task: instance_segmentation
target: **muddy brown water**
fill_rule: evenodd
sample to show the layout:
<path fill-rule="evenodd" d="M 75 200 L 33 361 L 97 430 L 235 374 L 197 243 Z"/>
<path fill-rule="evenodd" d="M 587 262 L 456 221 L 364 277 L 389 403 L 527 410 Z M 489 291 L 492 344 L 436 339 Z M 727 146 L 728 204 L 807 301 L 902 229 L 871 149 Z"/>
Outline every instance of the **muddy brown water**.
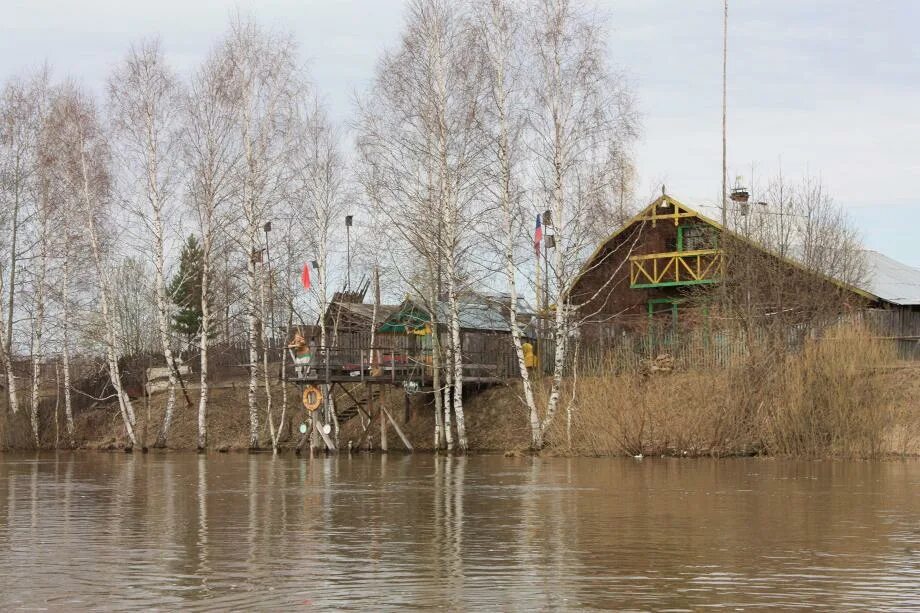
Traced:
<path fill-rule="evenodd" d="M 659 610 L 814 608 L 865 610 L 920 610 L 920 461 L 862 462 L 761 460 L 662 460 L 400 456 L 360 456 L 316 459 L 239 454 L 109 454 L 85 452 L 50 455 L 0 455 L 0 609 L 256 609 L 317 610 L 341 609 L 554 610 L 616 609 Z"/>

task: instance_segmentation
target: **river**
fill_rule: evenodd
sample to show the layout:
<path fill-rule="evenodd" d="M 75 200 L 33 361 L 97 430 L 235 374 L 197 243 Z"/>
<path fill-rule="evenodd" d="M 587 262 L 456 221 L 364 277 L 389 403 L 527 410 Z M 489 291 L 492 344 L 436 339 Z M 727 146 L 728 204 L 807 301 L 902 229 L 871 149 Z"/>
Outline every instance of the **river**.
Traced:
<path fill-rule="evenodd" d="M 518 458 L 379 455 L 312 459 L 241 454 L 133 454 L 80 452 L 42 455 L 0 454 L 0 609 L 274 609 L 296 610 L 437 608 L 455 610 L 631 609 L 636 610 L 761 609 L 766 607 L 871 610 L 920 610 L 920 461 L 861 462 L 748 459 L 711 460 Z"/>

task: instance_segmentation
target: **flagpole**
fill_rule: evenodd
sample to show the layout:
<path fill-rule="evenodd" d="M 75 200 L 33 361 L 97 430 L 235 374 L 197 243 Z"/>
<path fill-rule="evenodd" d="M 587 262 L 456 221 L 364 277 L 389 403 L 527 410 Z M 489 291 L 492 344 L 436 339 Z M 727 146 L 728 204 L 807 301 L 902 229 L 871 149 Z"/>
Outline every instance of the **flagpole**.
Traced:
<path fill-rule="evenodd" d="M 537 367 L 534 371 L 538 373 L 542 372 L 542 347 L 543 325 L 543 310 L 545 305 L 541 305 L 543 292 L 541 286 L 541 281 L 542 277 L 541 270 L 541 260 L 540 245 L 535 240 L 536 272 L 536 296 L 537 316 L 535 329 L 536 337 L 536 345 Z M 539 228 L 540 217 L 538 213 L 537 219 Z M 542 228 L 541 230 L 541 239 L 542 237 Z"/>

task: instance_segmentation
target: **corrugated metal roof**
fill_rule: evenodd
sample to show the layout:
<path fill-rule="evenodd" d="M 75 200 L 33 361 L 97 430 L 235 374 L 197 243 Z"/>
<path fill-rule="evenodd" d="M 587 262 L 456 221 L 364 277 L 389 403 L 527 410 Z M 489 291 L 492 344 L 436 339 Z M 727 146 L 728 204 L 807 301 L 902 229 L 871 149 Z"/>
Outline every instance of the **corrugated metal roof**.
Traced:
<path fill-rule="evenodd" d="M 461 328 L 466 329 L 490 331 L 501 331 L 506 332 L 510 331 L 510 326 L 508 321 L 497 304 L 467 301 L 461 301 L 459 305 L 459 318 Z M 440 321 L 444 322 L 449 321 L 449 304 L 442 302 L 438 304 Z"/>
<path fill-rule="evenodd" d="M 864 252 L 867 271 L 866 281 L 858 284 L 860 288 L 890 303 L 903 306 L 920 305 L 920 269 L 904 264 L 875 251 L 867 250 Z"/>

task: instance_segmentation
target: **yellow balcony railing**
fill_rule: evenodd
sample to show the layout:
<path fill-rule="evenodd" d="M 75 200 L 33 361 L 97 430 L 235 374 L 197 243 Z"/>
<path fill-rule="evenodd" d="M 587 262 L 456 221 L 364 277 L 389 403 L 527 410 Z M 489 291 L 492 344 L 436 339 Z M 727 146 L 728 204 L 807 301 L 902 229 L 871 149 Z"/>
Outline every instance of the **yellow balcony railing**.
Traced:
<path fill-rule="evenodd" d="M 630 256 L 630 288 L 638 288 L 664 287 L 709 284 L 717 282 L 721 276 L 723 259 L 722 252 L 716 249 L 705 249 L 700 250 L 660 253 L 645 255 Z"/>

